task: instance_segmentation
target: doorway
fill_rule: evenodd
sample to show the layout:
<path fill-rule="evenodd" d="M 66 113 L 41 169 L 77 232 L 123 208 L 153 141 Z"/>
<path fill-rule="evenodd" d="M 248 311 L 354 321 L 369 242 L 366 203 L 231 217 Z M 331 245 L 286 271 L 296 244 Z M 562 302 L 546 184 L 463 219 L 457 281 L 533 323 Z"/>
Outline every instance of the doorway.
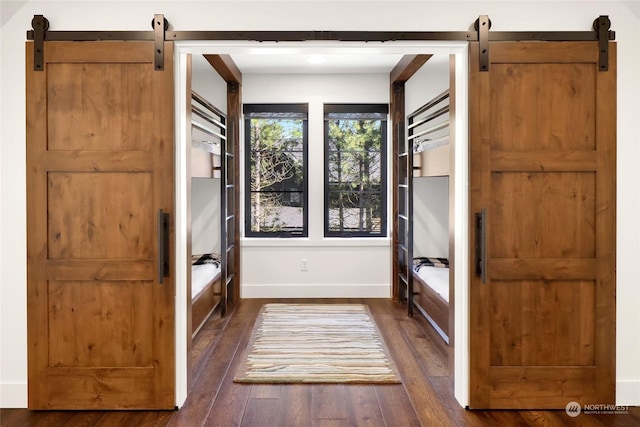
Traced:
<path fill-rule="evenodd" d="M 456 343 L 453 354 L 455 396 L 461 405 L 466 406 L 468 401 L 468 318 L 468 290 L 467 281 L 469 264 L 468 193 L 466 184 L 468 180 L 468 113 L 466 109 L 468 102 L 468 44 L 464 42 L 419 42 L 365 43 L 325 42 L 318 43 L 304 42 L 280 43 L 234 42 L 176 42 L 174 59 L 176 72 L 175 98 L 177 103 L 175 120 L 176 126 L 176 260 L 187 260 L 188 210 L 188 174 L 186 154 L 188 141 L 185 130 L 190 124 L 181 112 L 185 110 L 189 55 L 215 54 L 220 55 L 270 55 L 285 53 L 308 56 L 316 54 L 353 55 L 364 54 L 387 55 L 429 54 L 440 55 L 451 55 L 455 64 L 455 102 L 458 107 L 455 125 L 455 150 L 452 161 L 455 166 L 456 176 L 453 181 L 455 198 L 455 210 L 451 215 L 455 241 L 455 294 L 455 329 Z M 189 366 L 188 342 L 191 338 L 187 321 L 188 269 L 186 262 L 176 264 L 176 404 L 180 407 L 187 397 L 188 390 Z"/>

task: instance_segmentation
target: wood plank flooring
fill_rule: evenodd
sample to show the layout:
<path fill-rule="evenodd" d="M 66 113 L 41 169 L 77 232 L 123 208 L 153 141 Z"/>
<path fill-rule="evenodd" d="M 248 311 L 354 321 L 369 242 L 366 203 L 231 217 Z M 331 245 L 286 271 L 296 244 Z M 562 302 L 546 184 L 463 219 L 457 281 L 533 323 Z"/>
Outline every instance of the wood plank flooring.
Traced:
<path fill-rule="evenodd" d="M 242 300 L 224 319 L 214 314 L 195 338 L 193 345 L 194 372 L 191 392 L 184 406 L 178 411 L 33 411 L 22 409 L 0 409 L 0 423 L 1 427 L 122 426 L 146 427 L 241 426 L 294 427 L 383 426 L 389 427 L 430 426 L 478 427 L 511 426 L 627 427 L 640 426 L 640 407 L 629 408 L 629 415 L 581 415 L 572 419 L 562 411 L 469 411 L 461 408 L 453 396 L 449 351 L 440 338 L 423 319 L 407 319 L 403 305 L 386 300 L 354 299 L 307 300 Z M 265 385 L 235 384 L 232 380 L 260 308 L 265 302 L 352 302 L 368 304 L 371 312 L 397 365 L 404 384 L 392 385 Z"/>

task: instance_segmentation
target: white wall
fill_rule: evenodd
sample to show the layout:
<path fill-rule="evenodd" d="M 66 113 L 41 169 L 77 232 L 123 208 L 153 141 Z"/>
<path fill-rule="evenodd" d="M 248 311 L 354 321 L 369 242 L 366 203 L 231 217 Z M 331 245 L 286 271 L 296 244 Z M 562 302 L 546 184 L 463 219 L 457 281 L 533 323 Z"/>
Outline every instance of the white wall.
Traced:
<path fill-rule="evenodd" d="M 389 297 L 391 275 L 390 238 L 360 239 L 327 239 L 323 238 L 324 173 L 323 169 L 324 143 L 323 103 L 389 103 L 389 75 L 370 74 L 362 75 L 277 75 L 273 74 L 253 75 L 243 75 L 243 103 L 309 103 L 309 237 L 304 239 L 275 239 L 249 238 L 243 239 L 241 244 L 242 267 L 241 294 L 243 298 L 277 297 L 290 298 L 313 297 Z M 302 259 L 308 260 L 308 271 L 301 271 L 300 265 Z"/>
<path fill-rule="evenodd" d="M 414 178 L 413 240 L 414 256 L 449 258 L 449 180 L 447 176 L 440 177 L 426 177 Z"/>
<path fill-rule="evenodd" d="M 448 55 L 433 55 L 405 84 L 405 106 L 407 115 L 424 105 L 425 103 L 449 88 L 450 84 L 449 65 L 449 59 Z"/>
<path fill-rule="evenodd" d="M 414 205 L 413 226 L 414 256 L 423 256 L 449 258 L 449 177 L 440 176 L 438 177 L 414 177 L 413 184 Z M 450 87 L 449 55 L 434 55 L 405 83 L 405 106 L 407 114 L 412 113 L 434 97 Z"/>
<path fill-rule="evenodd" d="M 24 39 L 34 14 L 44 14 L 50 21 L 52 30 L 108 29 L 148 30 L 153 13 L 164 13 L 174 28 L 180 30 L 214 29 L 219 30 L 368 30 L 465 31 L 480 14 L 489 14 L 496 31 L 549 30 L 588 30 L 598 14 L 609 14 L 618 42 L 618 95 L 617 284 L 617 404 L 640 405 L 640 346 L 637 333 L 640 323 L 638 278 L 640 273 L 640 170 L 637 166 L 640 160 L 640 79 L 640 3 L 632 1 L 397 1 L 362 2 L 345 0 L 340 2 L 307 0 L 289 1 L 219 1 L 210 2 L 190 1 L 0 1 L 0 73 L 1 94 L 0 153 L 0 322 L 0 407 L 25 407 L 27 400 L 26 336 L 25 139 Z"/>
<path fill-rule="evenodd" d="M 220 201 L 220 179 L 213 177 L 213 167 L 212 154 L 207 151 L 192 147 L 191 152 L 191 173 L 193 177 L 191 186 L 192 228 L 192 254 L 220 253 L 220 214 L 221 210 Z M 192 55 L 192 90 L 197 93 L 225 114 L 227 110 L 227 84 L 205 59 L 202 55 Z"/>
<path fill-rule="evenodd" d="M 192 254 L 220 253 L 220 187 L 220 179 L 208 178 L 193 178 L 191 190 L 192 222 Z"/>
<path fill-rule="evenodd" d="M 192 57 L 192 90 L 202 97 L 225 114 L 227 110 L 226 100 L 227 90 L 227 84 L 202 55 L 195 53 Z M 220 145 L 212 147 L 217 156 L 215 162 L 212 153 L 196 146 L 186 148 L 190 151 L 191 163 L 191 177 L 214 177 L 213 166 L 220 166 Z M 212 139 L 202 132 L 196 129 L 192 129 L 192 138 L 203 142 Z M 203 124 L 202 119 L 196 116 L 196 120 Z M 219 178 L 219 172 L 214 176 Z"/>
<path fill-rule="evenodd" d="M 192 57 L 192 90 L 200 95 L 220 110 L 225 113 L 227 112 L 227 84 L 202 55 L 194 54 Z"/>

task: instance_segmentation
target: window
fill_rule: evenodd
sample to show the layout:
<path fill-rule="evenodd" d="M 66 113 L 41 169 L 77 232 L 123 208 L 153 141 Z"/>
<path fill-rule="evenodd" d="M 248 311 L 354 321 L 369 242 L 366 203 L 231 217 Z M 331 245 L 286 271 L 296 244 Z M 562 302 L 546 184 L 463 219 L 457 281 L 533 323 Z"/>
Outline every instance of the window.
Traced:
<path fill-rule="evenodd" d="M 308 236 L 307 188 L 307 159 L 308 153 L 307 104 L 244 104 L 245 124 L 245 235 L 249 237 L 273 237 Z"/>
<path fill-rule="evenodd" d="M 387 158 L 387 120 L 388 108 L 387 104 L 361 105 L 326 104 L 324 108 L 325 124 L 325 237 L 385 237 L 387 233 L 387 191 L 386 180 Z"/>

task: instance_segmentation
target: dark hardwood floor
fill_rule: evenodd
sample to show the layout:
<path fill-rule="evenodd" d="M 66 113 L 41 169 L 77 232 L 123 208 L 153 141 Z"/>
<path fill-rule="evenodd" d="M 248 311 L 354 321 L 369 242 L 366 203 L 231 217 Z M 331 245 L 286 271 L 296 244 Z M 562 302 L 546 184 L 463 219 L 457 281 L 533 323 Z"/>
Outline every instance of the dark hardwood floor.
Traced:
<path fill-rule="evenodd" d="M 30 411 L 23 409 L 0 409 L 0 423 L 2 427 L 43 426 L 136 426 L 261 426 L 273 427 L 288 426 L 302 427 L 357 426 L 387 426 L 394 427 L 417 426 L 549 426 L 625 427 L 640 426 L 640 407 L 629 408 L 628 415 L 581 415 L 572 419 L 562 411 L 468 411 L 460 407 L 453 395 L 448 349 L 427 323 L 419 318 L 408 319 L 402 306 L 387 300 L 295 300 L 299 302 L 362 302 L 368 305 L 403 378 L 403 384 L 395 385 L 261 385 L 235 384 L 232 380 L 259 310 L 263 303 L 275 300 L 242 300 L 225 319 L 214 314 L 195 338 L 193 344 L 194 372 L 191 394 L 180 411 Z"/>

